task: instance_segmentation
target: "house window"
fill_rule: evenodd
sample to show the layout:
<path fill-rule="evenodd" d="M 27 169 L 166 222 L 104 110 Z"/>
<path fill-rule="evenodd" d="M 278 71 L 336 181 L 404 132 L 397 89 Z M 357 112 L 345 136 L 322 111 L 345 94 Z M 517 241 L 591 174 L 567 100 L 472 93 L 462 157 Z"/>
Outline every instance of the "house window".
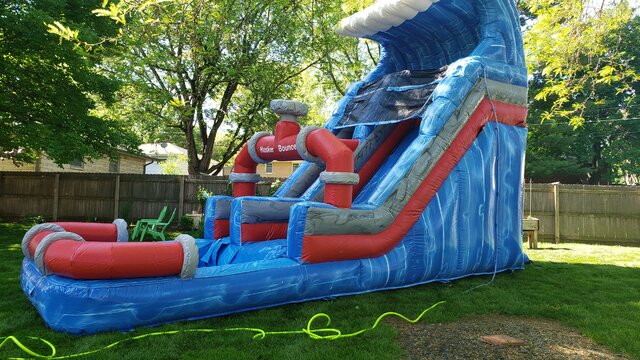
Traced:
<path fill-rule="evenodd" d="M 271 163 L 266 163 L 265 166 L 266 169 L 265 170 L 266 174 L 272 174 L 273 172 L 273 164 Z"/>
<path fill-rule="evenodd" d="M 70 161 L 69 164 L 71 168 L 76 169 L 83 169 L 84 167 L 84 163 L 82 159 L 75 159 L 77 160 Z"/>
<path fill-rule="evenodd" d="M 109 173 L 119 173 L 119 160 L 117 159 L 115 160 L 111 160 L 109 163 Z"/>
<path fill-rule="evenodd" d="M 293 163 L 292 166 L 292 172 L 296 170 L 297 170 L 300 165 L 300 163 Z"/>

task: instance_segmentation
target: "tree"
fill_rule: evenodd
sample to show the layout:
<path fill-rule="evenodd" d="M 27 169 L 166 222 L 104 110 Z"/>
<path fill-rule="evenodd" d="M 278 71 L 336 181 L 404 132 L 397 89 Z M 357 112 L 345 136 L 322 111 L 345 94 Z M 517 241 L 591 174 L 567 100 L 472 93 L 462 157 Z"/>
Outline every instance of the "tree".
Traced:
<path fill-rule="evenodd" d="M 375 1 L 369 0 L 348 0 L 339 2 L 329 2 L 325 11 L 326 15 L 322 20 L 317 23 L 319 37 L 318 46 L 324 47 L 322 53 L 327 55 L 321 59 L 315 74 L 319 84 L 327 91 L 342 97 L 349 83 L 360 79 L 377 64 L 380 51 L 379 44 L 367 39 L 356 39 L 337 34 L 334 30 L 337 24 L 345 17 L 363 9 Z"/>
<path fill-rule="evenodd" d="M 380 49 L 378 44 L 370 40 L 356 39 L 339 35 L 334 30 L 337 24 L 346 16 L 356 12 L 371 4 L 372 0 L 348 0 L 344 1 L 326 1 L 323 8 L 323 16 L 316 19 L 314 35 L 315 51 L 322 56 L 317 64 L 315 64 L 296 78 L 296 87 L 293 93 L 309 105 L 309 114 L 305 117 L 304 122 L 320 126 L 329 118 L 336 101 L 343 97 L 349 84 L 359 80 L 371 70 L 377 64 Z"/>
<path fill-rule="evenodd" d="M 99 102 L 95 112 L 100 116 L 115 119 L 124 124 L 144 143 L 155 143 L 168 142 L 176 144 L 181 147 L 187 147 L 184 134 L 179 128 L 164 126 L 163 122 L 155 115 L 161 111 L 160 105 L 154 101 L 149 101 L 147 94 L 140 91 L 138 86 L 123 79 L 123 84 L 115 94 L 113 102 L 108 104 L 103 102 Z"/>
<path fill-rule="evenodd" d="M 551 28 L 537 19 L 528 21 L 528 29 L 525 35 L 527 52 L 534 55 L 530 57 L 531 80 L 529 85 L 532 100 L 530 104 L 526 176 L 542 182 L 554 181 L 590 183 L 595 184 L 624 183 L 628 184 L 637 183 L 637 176 L 640 172 L 640 106 L 636 95 L 640 89 L 640 82 L 636 74 L 640 71 L 640 19 L 632 15 L 632 11 L 623 1 L 618 9 L 609 9 L 605 2 L 599 7 L 585 10 L 586 2 L 582 5 L 573 3 L 575 14 L 571 15 L 562 1 L 557 8 L 550 7 L 550 13 L 565 12 L 566 23 L 559 21 Z M 545 43 L 540 35 L 546 31 L 551 38 L 559 30 L 559 38 Z M 563 38 L 567 29 L 572 27 L 576 40 Z M 533 10 L 534 17 L 543 14 L 543 7 Z M 578 24 L 580 11 L 586 12 Z M 583 39 L 583 34 L 595 39 Z M 580 46 L 588 48 L 573 49 Z"/>
<path fill-rule="evenodd" d="M 104 75 L 96 65 L 100 54 L 89 56 L 69 43 L 60 44 L 56 37 L 47 33 L 46 24 L 62 18 L 82 31 L 82 40 L 92 41 L 99 35 L 113 33 L 115 27 L 107 21 L 90 16 L 87 11 L 98 4 L 94 1 L 66 0 L 54 1 L 31 1 L 1 0 L 0 6 L 0 90 L 0 157 L 12 159 L 16 163 L 33 162 L 40 153 L 44 152 L 59 165 L 77 159 L 96 158 L 106 155 L 115 155 L 116 148 L 135 149 L 136 138 L 117 121 L 97 117 L 91 113 L 97 100 L 111 102 L 118 83 Z"/>
<path fill-rule="evenodd" d="M 135 91 L 153 105 L 145 107 L 160 125 L 180 129 L 184 134 L 189 156 L 189 173 L 217 173 L 256 130 L 271 128 L 277 118 L 267 110 L 270 99 L 291 95 L 296 87 L 295 80 L 298 75 L 322 61 L 326 56 L 317 24 L 326 23 L 327 8 L 335 5 L 312 0 L 302 1 L 269 0 L 260 2 L 227 0 L 214 2 L 204 1 L 178 0 L 169 2 L 125 0 L 117 3 L 105 2 L 102 8 L 94 10 L 97 15 L 109 17 L 122 25 L 117 40 L 122 46 L 108 66 L 135 87 Z M 231 140 L 220 157 L 221 163 L 212 165 L 211 161 L 218 133 L 223 127 L 231 130 Z M 69 26 L 51 30 L 58 35 L 86 46 L 91 44 L 79 41 Z"/>
<path fill-rule="evenodd" d="M 519 3 L 525 11 L 523 15 L 530 17 L 525 23 L 524 39 L 530 73 L 543 84 L 534 95 L 534 100 L 546 102 L 551 99 L 551 106 L 541 114 L 543 121 L 555 118 L 566 119 L 574 126 L 580 126 L 585 120 L 585 112 L 591 103 L 597 106 L 602 100 L 598 90 L 600 85 L 615 86 L 617 92 L 627 94 L 628 99 L 635 97 L 631 84 L 640 80 L 637 70 L 631 64 L 632 57 L 622 41 L 622 37 L 632 18 L 634 9 L 631 8 L 627 0 L 565 0 L 561 1 L 549 0 L 526 0 Z"/>
<path fill-rule="evenodd" d="M 170 175 L 183 175 L 182 171 L 184 171 L 184 167 L 180 166 L 187 161 L 186 155 L 180 154 L 170 154 L 167 159 L 159 163 L 159 166 L 163 174 Z"/>

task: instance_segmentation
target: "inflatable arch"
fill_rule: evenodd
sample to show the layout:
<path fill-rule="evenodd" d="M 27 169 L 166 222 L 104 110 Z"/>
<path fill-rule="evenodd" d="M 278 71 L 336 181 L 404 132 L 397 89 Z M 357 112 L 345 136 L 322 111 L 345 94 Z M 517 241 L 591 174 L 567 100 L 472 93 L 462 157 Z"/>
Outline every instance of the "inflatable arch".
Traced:
<path fill-rule="evenodd" d="M 111 224 L 54 223 L 34 227 L 23 238 L 24 259 L 21 276 L 23 290 L 45 321 L 53 329 L 78 334 L 207 317 L 303 301 L 395 288 L 524 268 L 521 238 L 521 193 L 526 135 L 527 77 L 519 20 L 513 0 L 386 0 L 343 20 L 336 30 L 343 35 L 368 38 L 381 44 L 381 57 L 377 67 L 363 79 L 350 86 L 323 128 L 300 128 L 297 118 L 306 114 L 307 107 L 294 101 L 274 100 L 270 107 L 282 117 L 273 133 L 256 133 L 237 157 L 231 177 L 234 196 L 213 196 L 206 203 L 204 240 L 181 236 L 173 242 L 127 243 L 126 225 L 120 219 Z M 272 197 L 255 197 L 256 164 L 292 159 L 305 160 Z"/>

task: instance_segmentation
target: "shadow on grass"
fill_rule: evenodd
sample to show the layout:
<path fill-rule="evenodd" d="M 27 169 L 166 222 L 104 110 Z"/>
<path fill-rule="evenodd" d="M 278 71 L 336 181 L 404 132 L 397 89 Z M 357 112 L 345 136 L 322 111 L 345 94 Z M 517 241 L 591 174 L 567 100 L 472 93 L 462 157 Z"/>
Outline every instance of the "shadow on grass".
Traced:
<path fill-rule="evenodd" d="M 451 321 L 467 315 L 500 314 L 555 319 L 617 352 L 623 352 L 640 359 L 640 341 L 638 324 L 640 324 L 640 269 L 636 268 L 611 265 L 581 264 L 543 261 L 535 261 L 535 266 L 529 266 L 523 271 L 518 271 L 511 274 L 499 274 L 490 286 L 485 286 L 461 296 L 456 295 L 463 289 L 488 281 L 490 277 L 470 278 L 455 282 L 453 288 L 442 290 L 442 297 L 449 299 L 449 303 L 435 312 L 431 319 L 435 321 Z M 404 296 L 417 301 L 424 287 L 407 290 Z"/>

